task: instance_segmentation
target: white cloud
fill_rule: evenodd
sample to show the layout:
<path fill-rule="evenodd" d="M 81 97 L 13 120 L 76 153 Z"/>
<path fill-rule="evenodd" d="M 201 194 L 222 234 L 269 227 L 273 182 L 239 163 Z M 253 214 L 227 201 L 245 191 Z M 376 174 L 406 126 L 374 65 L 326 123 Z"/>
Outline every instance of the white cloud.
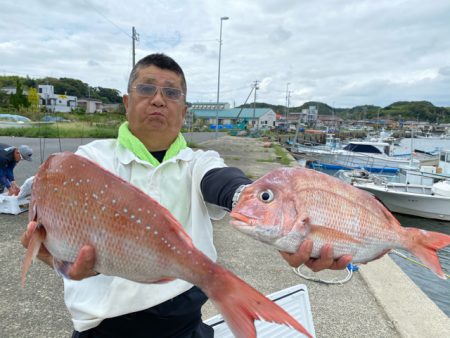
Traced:
<path fill-rule="evenodd" d="M 136 59 L 153 52 L 163 52 L 175 58 L 185 71 L 188 82 L 188 100 L 216 101 L 220 17 L 229 16 L 229 20 L 223 21 L 220 99 L 231 103 L 242 104 L 247 97 L 255 80 L 261 81 L 257 101 L 279 104 L 286 104 L 286 85 L 290 82 L 291 106 L 297 106 L 309 100 L 321 101 L 338 107 L 365 104 L 386 105 L 399 100 L 427 100 L 437 105 L 450 106 L 450 68 L 448 57 L 450 50 L 450 2 L 443 0 L 436 0 L 431 3 L 418 0 L 326 0 L 313 2 L 304 0 L 259 0 L 237 1 L 203 0 L 144 1 L 130 0 L 126 2 L 118 1 L 79 0 L 70 2 L 43 0 L 23 0 L 2 4 L 0 15 L 0 74 L 29 75 L 33 77 L 75 77 L 94 86 L 116 88 L 124 92 L 132 62 L 131 43 L 131 27 L 135 26 L 140 38 L 136 45 Z"/>

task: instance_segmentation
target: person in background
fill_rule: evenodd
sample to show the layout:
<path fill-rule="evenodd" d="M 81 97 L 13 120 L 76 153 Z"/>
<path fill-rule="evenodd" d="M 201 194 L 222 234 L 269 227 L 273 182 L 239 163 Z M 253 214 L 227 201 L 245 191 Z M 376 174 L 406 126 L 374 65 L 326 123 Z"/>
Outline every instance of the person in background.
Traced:
<path fill-rule="evenodd" d="M 14 169 L 18 162 L 22 160 L 32 161 L 32 156 L 33 152 L 31 148 L 26 145 L 22 145 L 18 147 L 15 147 L 4 144 L 0 144 L 0 193 L 3 193 L 5 187 L 8 191 L 8 195 L 18 196 L 20 190 L 19 186 L 16 184 L 14 176 Z"/>
<path fill-rule="evenodd" d="M 140 60 L 131 71 L 128 86 L 128 92 L 123 98 L 127 118 L 127 122 L 120 126 L 117 139 L 98 140 L 79 148 L 76 153 L 95 162 L 139 188 L 169 210 L 191 237 L 195 246 L 215 262 L 218 256 L 213 241 L 212 219 L 220 219 L 230 210 L 245 185 L 252 183 L 240 169 L 227 166 L 216 151 L 194 150 L 188 147 L 181 131 L 187 109 L 186 98 L 187 88 L 184 74 L 180 66 L 171 58 L 163 54 L 151 54 Z M 214 337 L 213 329 L 202 322 L 201 308 L 208 298 L 199 288 L 179 279 L 163 284 L 148 284 L 136 283 L 119 277 L 102 275 L 95 272 L 95 248 L 88 245 L 82 247 L 76 260 L 66 272 L 69 278 L 64 279 L 64 289 L 65 303 L 71 314 L 74 327 L 73 338 L 129 338 L 152 337 L 188 338 Z M 311 259 L 312 241 L 305 241 L 296 254 L 281 253 L 285 260 L 293 267 L 305 263 L 316 271 L 327 268 L 342 269 L 351 261 L 351 255 L 334 260 L 331 246 L 325 246 L 319 259 Z M 41 247 L 38 257 L 49 265 L 53 265 L 53 257 L 45 248 Z M 22 244 L 27 247 L 31 234 L 35 229 L 30 226 L 22 237 Z"/>

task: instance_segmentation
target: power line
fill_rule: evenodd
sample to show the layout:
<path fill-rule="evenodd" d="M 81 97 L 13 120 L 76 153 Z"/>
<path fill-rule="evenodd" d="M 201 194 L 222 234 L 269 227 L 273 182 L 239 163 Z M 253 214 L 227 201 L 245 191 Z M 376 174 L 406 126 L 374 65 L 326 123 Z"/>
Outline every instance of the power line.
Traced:
<path fill-rule="evenodd" d="M 86 1 L 84 1 L 86 5 L 90 6 L 95 12 L 101 16 L 107 21 L 117 28 L 117 29 L 128 37 L 132 38 L 132 36 L 115 23 L 110 19 L 107 17 L 93 6 L 91 6 L 89 5 L 91 4 Z"/>

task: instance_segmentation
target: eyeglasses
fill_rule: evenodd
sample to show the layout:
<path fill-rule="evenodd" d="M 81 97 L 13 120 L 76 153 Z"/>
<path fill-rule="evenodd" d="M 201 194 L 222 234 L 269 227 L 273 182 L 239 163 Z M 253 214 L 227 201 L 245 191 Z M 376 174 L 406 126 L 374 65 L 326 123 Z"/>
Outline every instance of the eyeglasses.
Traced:
<path fill-rule="evenodd" d="M 137 85 L 130 88 L 135 89 L 137 94 L 141 96 L 149 97 L 153 97 L 156 93 L 158 89 L 160 89 L 163 96 L 167 99 L 171 100 L 176 101 L 180 100 L 183 95 L 184 97 L 184 93 L 179 89 L 170 87 L 162 87 L 151 84 L 137 84 Z"/>

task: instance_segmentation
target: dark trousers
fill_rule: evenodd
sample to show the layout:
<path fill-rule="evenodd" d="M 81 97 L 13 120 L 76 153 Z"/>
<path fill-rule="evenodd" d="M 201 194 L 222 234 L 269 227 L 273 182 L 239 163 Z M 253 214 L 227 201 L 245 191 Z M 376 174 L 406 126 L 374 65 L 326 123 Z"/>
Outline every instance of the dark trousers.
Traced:
<path fill-rule="evenodd" d="M 74 331 L 72 338 L 210 338 L 214 337 L 214 332 L 212 328 L 202 322 L 201 315 L 201 307 L 207 300 L 206 296 L 199 288 L 195 287 L 174 298 L 151 308 L 141 311 L 103 320 L 96 328 L 81 332 Z"/>

